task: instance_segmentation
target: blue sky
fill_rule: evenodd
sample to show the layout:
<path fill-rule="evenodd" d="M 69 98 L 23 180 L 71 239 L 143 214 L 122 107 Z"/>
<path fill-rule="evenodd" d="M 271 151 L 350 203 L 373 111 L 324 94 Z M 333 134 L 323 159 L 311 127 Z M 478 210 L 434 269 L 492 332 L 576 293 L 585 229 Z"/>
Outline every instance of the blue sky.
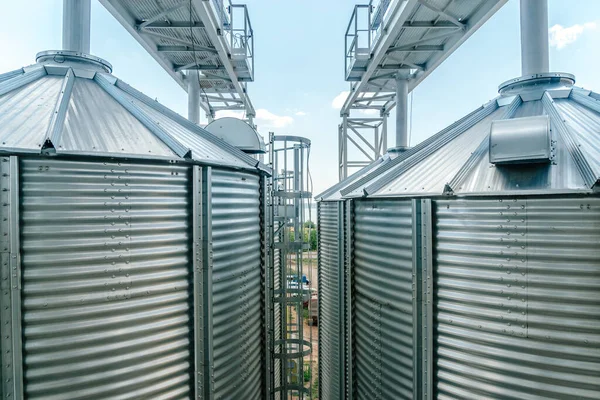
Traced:
<path fill-rule="evenodd" d="M 256 119 L 262 134 L 272 131 L 309 137 L 313 143 L 311 162 L 316 194 L 337 182 L 337 126 L 340 122 L 339 111 L 332 106 L 333 99 L 349 87 L 343 76 L 343 37 L 355 1 L 328 0 L 246 0 L 255 33 L 255 82 L 248 86 L 251 99 L 261 118 Z M 510 1 L 414 91 L 411 145 L 416 144 L 496 96 L 498 83 L 520 75 L 519 20 L 519 0 Z M 553 44 L 550 49 L 550 70 L 574 73 L 579 86 L 600 91 L 600 0 L 549 0 L 549 25 Z M 96 0 L 92 0 L 92 53 L 113 63 L 115 75 L 183 115 L 187 115 L 187 98 L 185 93 L 128 34 Z M 0 29 L 0 44 L 4 54 L 0 59 L 0 73 L 33 63 L 36 52 L 48 49 L 59 49 L 61 45 L 62 0 L 36 0 L 32 2 L 3 0 L 4 17 Z M 393 137 L 393 114 L 390 120 L 390 145 Z"/>

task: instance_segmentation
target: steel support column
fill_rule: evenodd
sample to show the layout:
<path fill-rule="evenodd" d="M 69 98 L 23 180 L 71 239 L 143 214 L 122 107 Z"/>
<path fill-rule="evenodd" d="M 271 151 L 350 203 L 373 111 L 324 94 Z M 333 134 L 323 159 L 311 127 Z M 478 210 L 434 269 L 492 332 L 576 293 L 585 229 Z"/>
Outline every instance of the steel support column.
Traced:
<path fill-rule="evenodd" d="M 200 91 L 199 72 L 196 70 L 191 70 L 187 72 L 188 98 L 188 119 L 195 124 L 199 124 L 200 120 Z"/>
<path fill-rule="evenodd" d="M 521 48 L 522 68 L 522 76 L 549 72 L 548 23 L 548 7 L 547 0 L 521 0 L 520 5 Z"/>
<path fill-rule="evenodd" d="M 408 140 L 408 80 L 399 76 L 396 79 L 396 137 L 395 146 L 399 149 L 407 149 L 409 145 Z"/>
<path fill-rule="evenodd" d="M 381 117 L 350 117 L 344 114 L 342 123 L 339 127 L 338 135 L 339 147 L 339 178 L 342 180 L 349 176 L 349 169 L 365 167 L 382 156 L 386 149 L 387 143 L 387 124 L 386 119 L 389 114 L 383 112 Z M 350 153 L 352 143 L 352 151 L 357 150 L 359 154 Z"/>
<path fill-rule="evenodd" d="M 91 9 L 91 0 L 63 0 L 63 13 L 62 46 L 63 50 L 69 50 L 89 54 L 90 52 L 90 31 Z"/>

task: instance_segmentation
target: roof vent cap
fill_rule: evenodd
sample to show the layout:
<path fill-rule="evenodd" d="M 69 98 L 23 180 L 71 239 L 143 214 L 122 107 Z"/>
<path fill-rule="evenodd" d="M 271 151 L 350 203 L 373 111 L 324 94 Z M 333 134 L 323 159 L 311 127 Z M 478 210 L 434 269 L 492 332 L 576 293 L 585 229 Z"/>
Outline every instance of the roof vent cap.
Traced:
<path fill-rule="evenodd" d="M 224 117 L 213 121 L 205 127 L 208 132 L 243 151 L 249 154 L 255 154 L 266 153 L 266 147 L 263 139 L 254 128 L 247 123 L 239 119 L 231 117 Z"/>
<path fill-rule="evenodd" d="M 492 121 L 489 139 L 489 161 L 493 164 L 513 164 L 536 163 L 548 163 L 551 159 L 550 123 L 547 115 L 528 117 L 501 120 Z"/>

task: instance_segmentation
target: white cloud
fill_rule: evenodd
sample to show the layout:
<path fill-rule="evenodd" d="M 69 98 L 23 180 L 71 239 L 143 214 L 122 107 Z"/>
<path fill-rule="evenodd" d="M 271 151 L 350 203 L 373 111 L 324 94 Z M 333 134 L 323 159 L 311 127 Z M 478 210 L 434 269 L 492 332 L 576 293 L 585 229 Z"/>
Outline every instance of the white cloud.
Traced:
<path fill-rule="evenodd" d="M 302 111 L 298 111 L 294 114 L 297 116 L 306 116 L 307 114 L 307 113 Z"/>
<path fill-rule="evenodd" d="M 290 116 L 279 116 L 265 109 L 257 109 L 255 118 L 254 119 L 254 123 L 260 127 L 269 128 L 283 128 L 293 123 L 294 119 Z M 243 111 L 229 110 L 221 110 L 216 112 L 216 118 L 231 117 L 241 119 L 245 119 L 245 114 Z"/>
<path fill-rule="evenodd" d="M 283 128 L 293 123 L 293 118 L 289 116 L 281 116 L 274 114 L 269 111 L 265 109 L 256 109 L 256 124 L 260 126 L 260 125 L 264 125 L 267 127 L 279 128 Z"/>
<path fill-rule="evenodd" d="M 245 115 L 243 111 L 229 110 L 220 110 L 215 113 L 215 117 L 216 119 L 221 118 L 230 117 L 234 118 L 243 119 Z"/>
<path fill-rule="evenodd" d="M 576 24 L 569 27 L 564 27 L 558 24 L 554 25 L 549 30 L 550 40 L 550 45 L 556 47 L 557 49 L 561 49 L 570 44 L 576 41 L 579 37 L 579 36 L 585 32 L 583 31 L 595 29 L 597 25 L 595 22 L 589 22 L 582 24 Z"/>
<path fill-rule="evenodd" d="M 343 106 L 348 95 L 349 95 L 349 91 L 343 91 L 335 97 L 332 102 L 332 107 L 335 109 L 341 109 Z"/>
<path fill-rule="evenodd" d="M 362 109 L 359 111 L 363 114 L 368 115 L 378 115 L 380 114 L 380 110 L 376 109 Z"/>

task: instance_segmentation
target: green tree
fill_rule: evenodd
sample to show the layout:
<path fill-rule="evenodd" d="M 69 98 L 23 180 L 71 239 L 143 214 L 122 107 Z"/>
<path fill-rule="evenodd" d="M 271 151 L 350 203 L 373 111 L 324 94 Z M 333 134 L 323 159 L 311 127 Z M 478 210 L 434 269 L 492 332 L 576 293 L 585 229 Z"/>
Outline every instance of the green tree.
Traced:
<path fill-rule="evenodd" d="M 304 223 L 304 228 L 311 229 L 315 229 L 316 227 L 315 223 L 312 221 L 309 220 Z"/>
<path fill-rule="evenodd" d="M 310 234 L 309 240 L 310 246 L 310 250 L 314 251 L 317 250 L 317 230 L 315 229 L 311 229 Z"/>

